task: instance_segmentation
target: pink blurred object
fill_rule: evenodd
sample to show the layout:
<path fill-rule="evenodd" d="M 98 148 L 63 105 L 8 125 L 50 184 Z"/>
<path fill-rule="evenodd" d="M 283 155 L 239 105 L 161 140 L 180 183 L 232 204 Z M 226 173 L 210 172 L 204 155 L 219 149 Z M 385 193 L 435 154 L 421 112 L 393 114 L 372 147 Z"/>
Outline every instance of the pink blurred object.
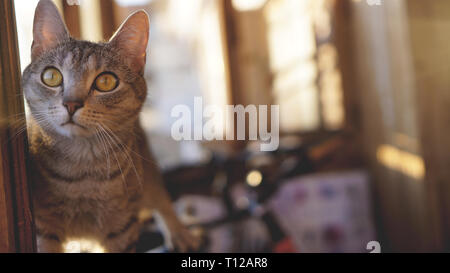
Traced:
<path fill-rule="evenodd" d="M 367 252 L 366 247 L 368 242 L 376 240 L 374 227 L 372 219 L 368 176 L 364 170 L 332 173 L 308 175 L 292 179 L 286 182 L 270 202 L 269 206 L 277 217 L 282 227 L 292 239 L 297 249 L 301 252 Z"/>

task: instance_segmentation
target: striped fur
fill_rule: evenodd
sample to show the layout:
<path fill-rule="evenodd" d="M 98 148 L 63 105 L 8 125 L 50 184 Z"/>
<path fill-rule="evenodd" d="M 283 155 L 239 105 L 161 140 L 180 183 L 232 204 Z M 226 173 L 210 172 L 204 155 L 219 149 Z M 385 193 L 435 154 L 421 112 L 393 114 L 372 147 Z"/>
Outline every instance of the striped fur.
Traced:
<path fill-rule="evenodd" d="M 130 17 L 109 43 L 94 43 L 76 40 L 70 37 L 52 2 L 48 0 L 41 0 L 36 10 L 32 54 L 32 62 L 23 73 L 24 94 L 31 112 L 29 123 L 30 152 L 32 159 L 32 190 L 39 252 L 64 252 L 67 244 L 73 240 L 91 240 L 108 252 L 133 252 L 142 225 L 138 219 L 139 211 L 145 208 L 155 209 L 162 215 L 173 242 L 182 249 L 195 246 L 196 242 L 177 219 L 168 196 L 161 183 L 159 173 L 152 159 L 144 132 L 139 125 L 139 114 L 146 97 L 147 88 L 142 73 L 145 62 L 145 49 L 148 37 L 148 19 L 145 12 L 137 12 Z M 103 71 L 113 72 L 119 80 L 119 85 L 114 91 L 102 93 L 93 88 L 94 79 Z M 63 75 L 63 85 L 53 88 L 46 86 L 41 80 L 41 73 L 48 67 L 56 67 Z M 66 99 L 75 99 L 83 102 L 83 107 L 77 110 L 72 117 L 75 124 L 65 124 L 70 117 L 62 102 Z"/>

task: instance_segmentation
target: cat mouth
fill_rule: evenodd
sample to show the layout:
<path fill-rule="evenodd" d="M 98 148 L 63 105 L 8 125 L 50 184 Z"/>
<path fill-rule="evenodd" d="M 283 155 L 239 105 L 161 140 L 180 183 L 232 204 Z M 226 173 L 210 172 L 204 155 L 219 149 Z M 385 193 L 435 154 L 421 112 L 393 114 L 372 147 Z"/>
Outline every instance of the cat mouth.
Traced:
<path fill-rule="evenodd" d="M 71 119 L 70 120 L 60 125 L 64 127 L 65 126 L 74 126 L 79 127 L 84 129 L 88 129 L 87 128 L 75 122 Z"/>

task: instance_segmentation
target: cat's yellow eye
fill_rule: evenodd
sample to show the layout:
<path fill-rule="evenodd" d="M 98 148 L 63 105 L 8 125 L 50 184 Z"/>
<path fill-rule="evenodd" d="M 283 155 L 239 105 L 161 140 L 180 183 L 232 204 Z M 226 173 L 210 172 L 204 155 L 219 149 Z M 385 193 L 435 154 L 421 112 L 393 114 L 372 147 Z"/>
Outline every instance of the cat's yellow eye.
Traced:
<path fill-rule="evenodd" d="M 63 77 L 60 71 L 55 68 L 51 67 L 50 68 L 46 68 L 43 72 L 41 76 L 41 79 L 43 83 L 50 87 L 55 87 L 61 85 L 62 81 L 63 81 Z"/>
<path fill-rule="evenodd" d="M 101 74 L 96 78 L 95 83 L 95 87 L 98 91 L 105 92 L 111 91 L 115 89 L 118 85 L 118 81 L 117 77 L 113 74 L 109 72 L 106 72 Z"/>

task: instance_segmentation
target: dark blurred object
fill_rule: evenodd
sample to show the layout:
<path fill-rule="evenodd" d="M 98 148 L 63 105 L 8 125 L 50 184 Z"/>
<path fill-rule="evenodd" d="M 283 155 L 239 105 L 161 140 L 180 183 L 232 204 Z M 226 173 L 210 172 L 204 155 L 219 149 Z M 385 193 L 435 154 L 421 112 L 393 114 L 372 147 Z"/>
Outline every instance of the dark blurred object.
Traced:
<path fill-rule="evenodd" d="M 190 166 L 183 166 L 164 172 L 164 178 L 168 189 L 174 200 L 187 195 L 199 195 L 216 197 L 222 200 L 226 213 L 213 219 L 205 221 L 190 221 L 189 226 L 203 229 L 207 231 L 226 224 L 232 224 L 236 225 L 235 239 L 241 242 L 235 251 L 249 250 L 288 252 L 295 251 L 294 245 L 271 212 L 265 209 L 265 204 L 278 190 L 287 179 L 306 174 L 328 170 L 337 170 L 358 167 L 361 162 L 355 149 L 356 144 L 349 135 L 342 133 L 316 133 L 302 136 L 294 135 L 287 135 L 280 138 L 280 148 L 273 152 L 261 152 L 259 142 L 252 142 L 240 153 L 213 153 L 210 161 L 205 164 Z M 239 232 L 239 226 L 244 228 L 250 225 L 261 226 L 259 236 L 245 236 L 246 232 Z M 266 236 L 268 243 L 254 244 L 259 240 L 264 241 Z"/>
<path fill-rule="evenodd" d="M 262 173 L 264 182 L 260 184 L 270 192 L 271 188 L 267 184 L 276 183 L 277 180 L 313 172 L 357 168 L 362 166 L 363 161 L 358 150 L 358 143 L 351 134 L 339 132 L 335 133 L 323 133 L 305 134 L 301 136 L 295 135 L 288 135 L 280 137 L 280 148 L 274 152 L 262 152 L 258 150 L 259 142 L 250 143 L 243 152 L 232 154 L 214 153 L 210 161 L 204 164 L 189 166 L 181 166 L 165 171 L 163 175 L 166 186 L 174 200 L 184 194 L 190 194 L 213 195 L 217 194 L 217 183 L 214 187 L 214 182 L 222 175 L 226 176 L 226 184 L 230 185 L 244 181 L 249 171 L 256 169 Z"/>
<path fill-rule="evenodd" d="M 266 212 L 261 218 L 269 229 L 271 235 L 272 243 L 272 252 L 277 253 L 293 253 L 298 252 L 290 236 L 285 233 L 278 222 L 278 220 L 273 216 L 271 212 Z"/>
<path fill-rule="evenodd" d="M 138 253 L 142 253 L 161 247 L 161 249 L 163 249 L 164 241 L 163 233 L 154 231 L 155 232 L 148 231 L 144 231 L 141 235 L 138 241 L 138 243 L 136 247 L 136 252 Z"/>

